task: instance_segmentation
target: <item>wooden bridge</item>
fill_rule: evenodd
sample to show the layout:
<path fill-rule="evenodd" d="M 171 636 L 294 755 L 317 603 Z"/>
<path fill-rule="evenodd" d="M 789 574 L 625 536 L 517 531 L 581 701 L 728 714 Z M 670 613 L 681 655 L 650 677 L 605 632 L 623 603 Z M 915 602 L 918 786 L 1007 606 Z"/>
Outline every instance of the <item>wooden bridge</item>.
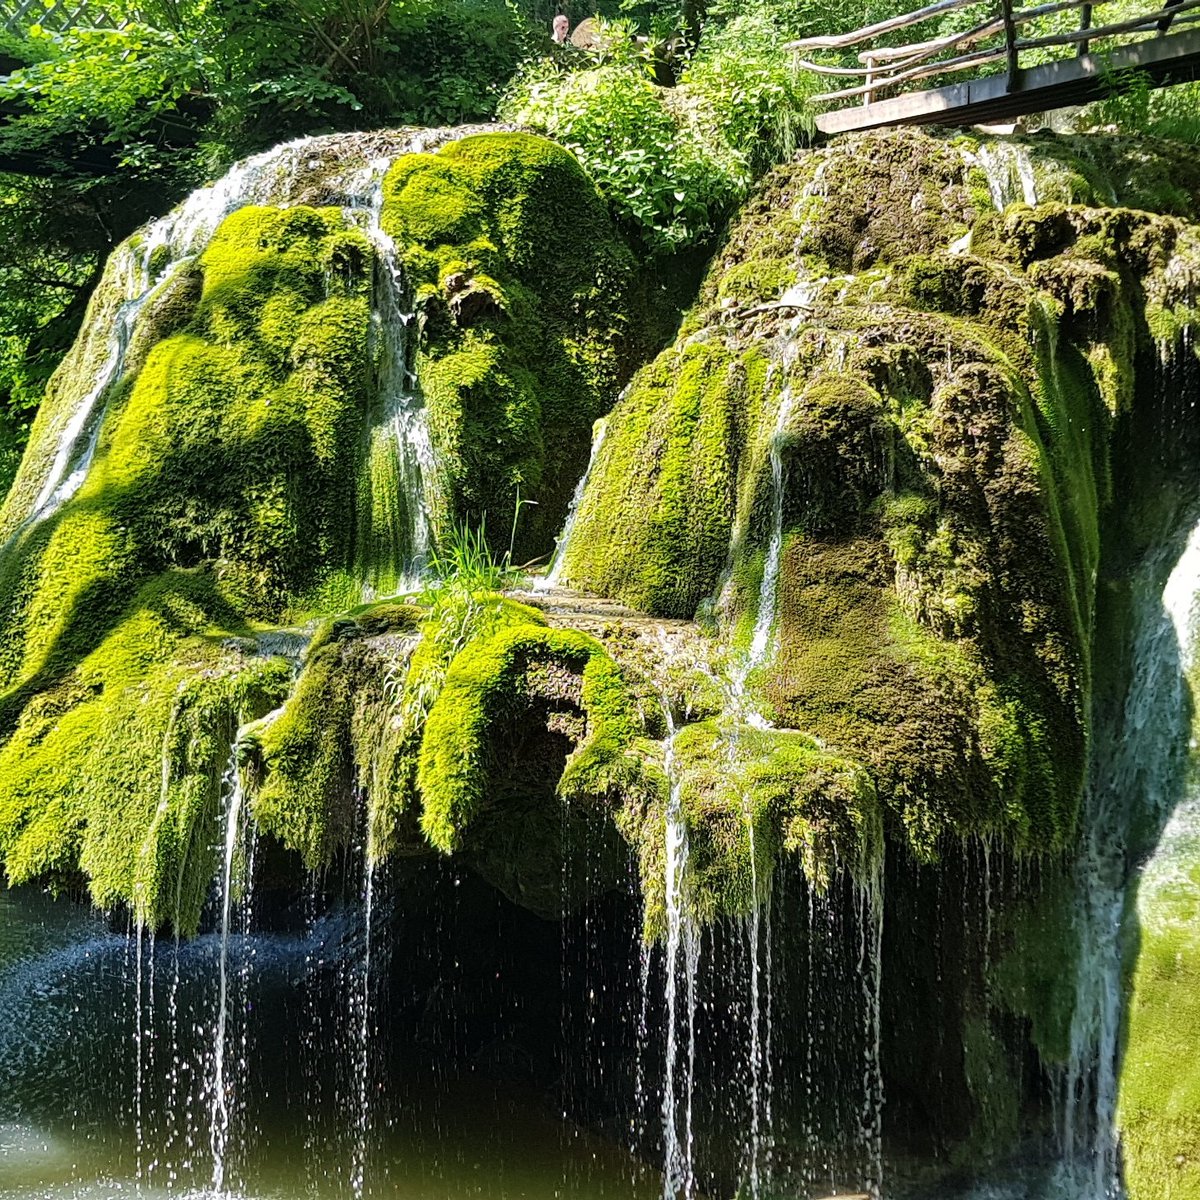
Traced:
<path fill-rule="evenodd" d="M 1130 11 L 1130 0 L 1054 0 L 1018 10 L 1007 0 L 940 0 L 923 8 L 843 35 L 807 38 L 790 43 L 797 68 L 814 72 L 842 85 L 810 98 L 836 106 L 816 117 L 819 131 L 828 134 L 906 124 L 967 125 L 1008 121 L 1025 114 L 1084 103 L 1106 96 L 1132 71 L 1155 87 L 1200 78 L 1200 28 L 1186 26 L 1200 18 L 1200 0 L 1148 0 L 1163 7 Z M 922 24 L 933 33 L 921 41 L 896 44 L 898 35 Z M 1106 6 L 1111 19 L 1097 20 L 1098 11 Z"/>

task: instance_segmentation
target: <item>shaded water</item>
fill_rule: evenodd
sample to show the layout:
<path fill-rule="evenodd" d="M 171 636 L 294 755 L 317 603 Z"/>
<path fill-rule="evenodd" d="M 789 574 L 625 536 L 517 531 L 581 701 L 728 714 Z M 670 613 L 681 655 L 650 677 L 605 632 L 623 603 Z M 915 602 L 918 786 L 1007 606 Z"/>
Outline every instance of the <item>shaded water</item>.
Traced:
<path fill-rule="evenodd" d="M 0 1162 L 0 1195 L 11 1197 L 211 1196 L 288 1197 L 406 1196 L 418 1200 L 453 1197 L 651 1197 L 658 1193 L 658 1171 L 639 1164 L 615 1143 L 565 1119 L 537 1081 L 486 1070 L 447 1041 L 444 1054 L 390 1054 L 378 1114 L 369 1131 L 353 1128 L 347 1110 L 359 1106 L 360 1044 L 340 998 L 339 975 L 361 988 L 364 947 L 361 914 L 335 909 L 296 933 L 239 934 L 233 919 L 185 946 L 143 943 L 140 964 L 133 939 L 81 908 L 34 893 L 0 893 Z M 217 1033 L 229 1111 L 203 1103 Z M 242 972 L 242 992 L 230 984 L 223 998 L 212 987 L 235 969 Z M 133 1031 L 140 1031 L 147 1047 L 135 1053 Z"/>

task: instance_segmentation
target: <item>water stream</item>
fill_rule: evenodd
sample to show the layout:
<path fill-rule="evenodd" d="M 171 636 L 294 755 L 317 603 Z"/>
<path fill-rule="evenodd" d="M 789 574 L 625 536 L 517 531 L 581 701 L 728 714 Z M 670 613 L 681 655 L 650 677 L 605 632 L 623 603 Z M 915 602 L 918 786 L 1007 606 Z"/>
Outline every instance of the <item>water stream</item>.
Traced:
<path fill-rule="evenodd" d="M 238 1100 L 238 1092 L 241 1081 L 228 1063 L 231 995 L 230 943 L 235 911 L 235 891 L 241 882 L 248 888 L 252 872 L 246 872 L 243 882 L 236 875 L 238 854 L 243 842 L 243 791 L 238 758 L 239 748 L 235 743 L 224 779 L 224 850 L 219 889 L 220 918 L 218 968 L 218 998 L 213 1037 L 212 1072 L 210 1087 L 211 1121 L 210 1140 L 213 1162 L 212 1187 L 219 1195 L 225 1190 L 231 1118 Z M 249 897 L 243 897 L 242 903 L 249 907 Z"/>
<path fill-rule="evenodd" d="M 605 440 L 608 426 L 602 418 L 595 423 L 588 464 L 574 491 L 562 531 L 556 541 L 555 549 L 546 574 L 534 582 L 535 591 L 546 591 L 559 586 L 565 562 L 567 548 L 576 523 L 579 509 L 592 471 Z"/>
<path fill-rule="evenodd" d="M 692 1124 L 695 1069 L 695 1036 L 696 988 L 699 963 L 699 933 L 689 909 L 686 890 L 689 851 L 687 830 L 681 803 L 682 778 L 676 767 L 675 752 L 676 726 L 668 704 L 664 705 L 669 727 L 665 767 L 671 791 L 665 816 L 665 888 L 666 932 L 665 955 L 665 1058 L 662 1107 L 663 1129 L 663 1200 L 691 1199 L 696 1185 L 693 1164 L 694 1136 Z M 687 1039 L 682 1074 L 682 1113 L 679 1078 L 682 1054 L 678 1039 L 681 1016 L 685 1023 Z M 681 1008 L 679 983 L 683 975 L 683 1004 Z"/>
<path fill-rule="evenodd" d="M 776 421 L 769 449 L 772 484 L 772 527 L 763 569 L 756 620 L 749 653 L 741 681 L 742 688 L 749 673 L 765 661 L 775 620 L 778 587 L 783 540 L 784 504 L 786 491 L 783 457 L 783 440 L 794 405 L 794 399 L 790 385 L 785 385 L 780 397 Z"/>
<path fill-rule="evenodd" d="M 370 164 L 367 187 L 358 186 L 357 210 L 365 215 L 367 234 L 376 250 L 371 329 L 372 355 L 377 365 L 377 416 L 368 433 L 367 463 L 369 499 L 361 519 L 359 559 L 363 601 L 415 588 L 433 544 L 433 512 L 436 504 L 437 472 L 426 407 L 420 392 L 414 362 L 415 313 L 394 242 L 383 228 L 383 177 L 391 160 L 383 159 Z"/>

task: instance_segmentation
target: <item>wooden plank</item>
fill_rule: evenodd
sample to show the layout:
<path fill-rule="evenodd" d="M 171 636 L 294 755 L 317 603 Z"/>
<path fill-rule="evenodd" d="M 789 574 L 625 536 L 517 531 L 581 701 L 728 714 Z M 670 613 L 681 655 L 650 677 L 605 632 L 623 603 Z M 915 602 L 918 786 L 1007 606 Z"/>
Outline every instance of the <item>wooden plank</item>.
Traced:
<path fill-rule="evenodd" d="M 938 88 L 820 114 L 816 119 L 817 129 L 825 135 L 905 124 L 936 124 L 962 126 L 1087 102 L 1108 95 L 1113 73 L 1131 68 L 1145 72 L 1154 86 L 1200 79 L 1200 30 L 1193 29 L 1120 46 L 1102 56 L 1087 54 L 1023 70 L 1018 90 L 1008 92 L 1004 75 L 988 76 Z"/>

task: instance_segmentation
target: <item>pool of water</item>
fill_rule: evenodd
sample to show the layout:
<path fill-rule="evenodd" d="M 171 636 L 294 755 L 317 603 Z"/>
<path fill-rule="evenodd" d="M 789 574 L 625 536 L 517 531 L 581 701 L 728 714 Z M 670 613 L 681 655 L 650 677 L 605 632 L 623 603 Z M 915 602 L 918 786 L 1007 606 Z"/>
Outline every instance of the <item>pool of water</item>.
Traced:
<path fill-rule="evenodd" d="M 659 1171 L 628 1153 L 619 1136 L 605 1137 L 572 1121 L 555 1108 L 555 1092 L 545 1081 L 493 1069 L 504 1048 L 491 1052 L 484 1067 L 472 1061 L 443 1062 L 427 1044 L 405 1064 L 405 1050 L 373 1043 L 374 1016 L 362 1021 L 356 918 L 330 916 L 300 933 L 246 936 L 226 945 L 227 1022 L 224 1071 L 225 1120 L 214 1110 L 213 1051 L 221 947 L 212 932 L 183 947 L 139 940 L 81 906 L 35 893 L 0 892 L 0 1196 L 17 1200 L 104 1200 L 118 1196 L 288 1198 L 403 1197 L 407 1200 L 455 1200 L 459 1197 L 539 1200 L 654 1197 L 660 1195 Z"/>

